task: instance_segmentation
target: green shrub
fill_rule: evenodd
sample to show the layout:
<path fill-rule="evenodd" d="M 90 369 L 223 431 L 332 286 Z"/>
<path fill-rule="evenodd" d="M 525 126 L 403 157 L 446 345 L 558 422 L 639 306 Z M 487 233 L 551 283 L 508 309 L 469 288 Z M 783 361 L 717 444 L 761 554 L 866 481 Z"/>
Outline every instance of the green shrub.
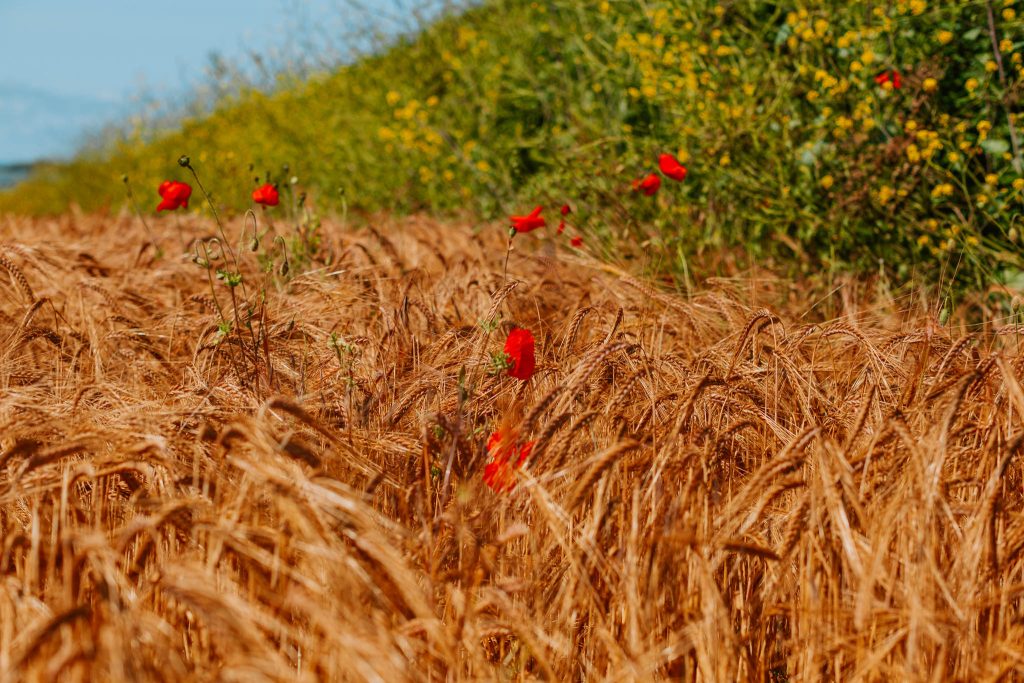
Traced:
<path fill-rule="evenodd" d="M 1020 279 L 1018 214 L 1024 198 L 1019 122 L 1022 26 L 1013 2 L 838 1 L 796 2 L 677 0 L 673 2 L 498 0 L 437 22 L 415 38 L 359 62 L 271 93 L 245 91 L 220 103 L 213 112 L 168 132 L 128 131 L 102 153 L 43 171 L 21 187 L 0 197 L 0 211 L 61 211 L 71 200 L 90 210 L 122 201 L 120 175 L 127 172 L 138 186 L 154 186 L 177 171 L 173 160 L 188 152 L 226 208 L 246 209 L 255 179 L 283 182 L 292 177 L 324 207 L 445 211 L 469 207 L 488 219 L 540 203 L 572 202 L 590 244 L 618 250 L 634 245 L 660 249 L 668 264 L 678 266 L 700 250 L 742 246 L 753 255 L 803 271 L 880 270 L 899 279 L 944 277 L 969 287 Z M 631 192 L 630 181 L 655 168 L 659 152 L 676 152 L 691 172 L 681 185 L 668 181 L 654 199 Z"/>

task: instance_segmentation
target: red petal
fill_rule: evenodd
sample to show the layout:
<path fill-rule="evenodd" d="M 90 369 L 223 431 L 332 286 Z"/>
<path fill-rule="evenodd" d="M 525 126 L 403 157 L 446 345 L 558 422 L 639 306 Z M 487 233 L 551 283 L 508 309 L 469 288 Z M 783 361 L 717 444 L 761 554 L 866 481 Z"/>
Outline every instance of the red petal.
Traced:
<path fill-rule="evenodd" d="M 659 158 L 659 168 L 663 174 L 672 179 L 680 182 L 685 179 L 687 173 L 687 169 L 679 163 L 677 159 L 670 154 L 662 154 Z"/>
<path fill-rule="evenodd" d="M 512 365 L 508 372 L 509 376 L 525 381 L 529 380 L 535 369 L 535 341 L 533 335 L 527 330 L 520 328 L 514 328 L 510 332 L 505 345 L 504 351 L 511 361 Z"/>

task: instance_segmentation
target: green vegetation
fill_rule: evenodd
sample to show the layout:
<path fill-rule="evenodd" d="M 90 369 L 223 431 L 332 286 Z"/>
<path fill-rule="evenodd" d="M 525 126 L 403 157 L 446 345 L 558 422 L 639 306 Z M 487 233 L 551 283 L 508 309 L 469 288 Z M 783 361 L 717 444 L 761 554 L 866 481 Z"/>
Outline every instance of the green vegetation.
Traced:
<path fill-rule="evenodd" d="M 175 159 L 189 153 L 220 205 L 244 211 L 256 178 L 280 183 L 291 204 L 306 191 L 321 209 L 472 210 L 486 219 L 569 200 L 590 245 L 619 253 L 640 247 L 661 253 L 669 269 L 680 269 L 701 250 L 742 245 L 753 255 L 806 272 L 883 271 L 895 279 L 954 280 L 963 288 L 1021 281 L 1017 217 L 1024 200 L 1018 120 L 1024 27 L 1013 2 L 894 0 L 890 2 L 639 1 L 499 0 L 447 19 L 375 56 L 272 93 L 241 91 L 201 118 L 187 119 L 174 131 L 132 130 L 104 150 L 43 171 L 18 189 L 0 196 L 0 211 L 59 212 L 72 201 L 89 210 L 123 203 L 122 173 L 141 189 L 180 174 Z M 653 199 L 631 191 L 630 181 L 654 168 L 659 152 L 676 152 L 691 172 L 683 184 L 668 182 Z"/>

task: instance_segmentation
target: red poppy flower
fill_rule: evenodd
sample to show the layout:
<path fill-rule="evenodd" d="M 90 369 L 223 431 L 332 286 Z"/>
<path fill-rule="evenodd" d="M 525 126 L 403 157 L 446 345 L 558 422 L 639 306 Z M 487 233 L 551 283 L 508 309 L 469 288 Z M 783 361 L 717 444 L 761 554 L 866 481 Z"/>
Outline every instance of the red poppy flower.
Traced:
<path fill-rule="evenodd" d="M 525 216 L 511 216 L 512 226 L 517 233 L 526 233 L 539 228 L 546 226 L 546 221 L 540 214 L 542 210 L 542 206 L 537 206 L 531 213 Z"/>
<path fill-rule="evenodd" d="M 583 240 L 581 236 L 574 236 L 570 241 L 571 246 L 575 248 L 580 248 L 583 244 Z"/>
<path fill-rule="evenodd" d="M 491 457 L 490 462 L 485 466 L 483 476 L 484 481 L 490 488 L 499 493 L 511 491 L 515 485 L 515 471 L 523 466 L 530 454 L 534 445 L 533 440 L 519 446 L 512 435 L 496 431 L 490 435 L 487 445 L 487 450 Z"/>
<path fill-rule="evenodd" d="M 686 167 L 680 164 L 676 157 L 668 153 L 659 155 L 659 167 L 662 173 L 667 177 L 679 182 L 683 181 L 687 175 L 687 171 Z"/>
<path fill-rule="evenodd" d="M 508 335 L 504 348 L 504 352 L 511 364 L 508 374 L 513 377 L 525 381 L 529 380 L 535 369 L 535 341 L 531 332 L 521 328 L 513 328 Z"/>
<path fill-rule="evenodd" d="M 661 184 L 661 177 L 654 173 L 652 173 L 642 179 L 638 179 L 633 182 L 633 187 L 635 191 L 639 191 L 648 196 L 652 196 L 656 194 L 660 188 Z"/>
<path fill-rule="evenodd" d="M 277 206 L 279 203 L 279 193 L 274 185 L 267 183 L 255 189 L 252 194 L 252 198 L 255 203 L 262 204 L 266 206 Z"/>
<path fill-rule="evenodd" d="M 883 86 L 887 83 L 891 82 L 893 89 L 900 89 L 902 86 L 902 81 L 901 74 L 897 71 L 896 70 L 884 72 L 875 77 L 875 81 L 878 85 Z"/>
<path fill-rule="evenodd" d="M 563 234 L 566 227 L 566 225 L 565 221 L 560 221 L 557 231 L 557 234 Z"/>
<path fill-rule="evenodd" d="M 570 214 L 571 213 L 571 209 L 569 205 L 565 204 L 561 207 L 560 211 L 562 216 L 566 216 Z"/>
<path fill-rule="evenodd" d="M 158 187 L 158 193 L 162 199 L 155 210 L 159 211 L 170 210 L 175 210 L 181 207 L 187 208 L 192 189 L 190 185 L 182 182 L 166 180 Z"/>

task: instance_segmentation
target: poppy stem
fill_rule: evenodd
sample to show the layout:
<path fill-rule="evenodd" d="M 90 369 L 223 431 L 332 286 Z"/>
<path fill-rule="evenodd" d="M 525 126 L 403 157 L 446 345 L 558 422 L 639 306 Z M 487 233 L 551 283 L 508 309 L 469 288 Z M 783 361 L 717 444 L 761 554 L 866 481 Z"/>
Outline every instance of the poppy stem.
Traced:
<path fill-rule="evenodd" d="M 510 254 L 512 247 L 512 240 L 515 233 L 511 231 L 508 237 L 507 248 L 505 257 L 504 261 L 503 274 L 503 286 L 507 280 L 507 268 Z"/>
<path fill-rule="evenodd" d="M 188 156 L 182 156 L 178 162 L 180 166 L 189 170 L 203 194 L 212 212 L 219 230 L 224 247 L 227 251 L 235 267 L 236 273 L 241 273 L 239 262 L 235 252 L 227 238 L 223 224 L 211 196 L 202 183 L 197 172 L 191 164 Z M 243 297 L 248 298 L 244 280 L 241 282 Z"/>
<path fill-rule="evenodd" d="M 144 216 L 140 210 L 136 201 L 127 175 L 123 175 L 122 179 L 125 185 L 127 196 L 136 214 L 142 223 L 145 229 L 150 242 L 159 251 L 160 247 L 155 238 L 154 234 Z"/>

